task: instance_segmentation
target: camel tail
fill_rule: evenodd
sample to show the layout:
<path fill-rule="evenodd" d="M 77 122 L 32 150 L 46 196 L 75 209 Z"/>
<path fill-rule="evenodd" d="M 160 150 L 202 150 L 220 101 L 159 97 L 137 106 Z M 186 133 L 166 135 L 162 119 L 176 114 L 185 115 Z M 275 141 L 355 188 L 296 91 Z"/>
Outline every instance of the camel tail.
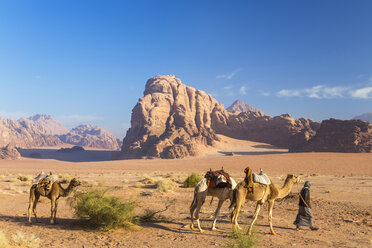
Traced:
<path fill-rule="evenodd" d="M 230 210 L 234 207 L 236 206 L 236 200 L 237 196 L 236 198 L 237 190 L 237 189 L 236 187 L 233 191 L 233 197 L 231 201 L 231 203 L 229 207 L 229 211 Z"/>

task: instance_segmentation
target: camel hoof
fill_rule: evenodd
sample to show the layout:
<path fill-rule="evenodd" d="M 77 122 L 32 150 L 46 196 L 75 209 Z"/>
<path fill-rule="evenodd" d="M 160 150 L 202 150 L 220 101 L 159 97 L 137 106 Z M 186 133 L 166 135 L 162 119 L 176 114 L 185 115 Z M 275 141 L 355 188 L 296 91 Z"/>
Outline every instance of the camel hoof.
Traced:
<path fill-rule="evenodd" d="M 212 227 L 211 230 L 213 231 L 218 229 L 216 227 Z"/>
<path fill-rule="evenodd" d="M 200 229 L 199 230 L 200 233 L 204 233 L 204 230 Z"/>
<path fill-rule="evenodd" d="M 195 226 L 191 225 L 189 226 L 192 231 L 194 228 L 194 227 Z"/>
<path fill-rule="evenodd" d="M 277 234 L 278 233 L 272 232 L 272 235 L 276 236 Z"/>

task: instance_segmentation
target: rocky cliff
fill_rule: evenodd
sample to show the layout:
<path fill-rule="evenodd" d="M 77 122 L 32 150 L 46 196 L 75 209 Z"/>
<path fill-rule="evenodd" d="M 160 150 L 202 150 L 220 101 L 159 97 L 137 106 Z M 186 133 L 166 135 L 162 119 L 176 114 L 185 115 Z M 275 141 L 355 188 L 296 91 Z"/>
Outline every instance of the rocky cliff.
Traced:
<path fill-rule="evenodd" d="M 131 126 L 123 142 L 121 158 L 135 158 L 145 156 L 167 158 L 179 158 L 196 155 L 204 147 L 213 145 L 214 141 L 218 140 L 216 133 L 235 138 L 258 141 L 289 148 L 290 139 L 294 134 L 306 131 L 313 135 L 320 124 L 307 119 L 295 120 L 288 115 L 273 117 L 267 116 L 260 112 L 230 112 L 225 110 L 223 105 L 218 103 L 212 96 L 204 92 L 182 84 L 180 80 L 171 74 L 167 76 L 156 76 L 147 81 L 143 97 L 138 102 L 132 111 Z"/>
<path fill-rule="evenodd" d="M 60 135 L 68 133 L 68 130 L 61 124 L 56 121 L 52 116 L 48 115 L 41 114 L 37 114 L 28 118 L 27 119 L 34 122 L 39 125 L 43 126 L 47 134 L 54 135 Z"/>
<path fill-rule="evenodd" d="M 331 119 L 322 121 L 321 125 L 315 136 L 308 139 L 308 141 L 291 145 L 289 151 L 292 152 L 372 152 L 372 125 L 371 123 L 359 120 L 343 120 Z"/>
<path fill-rule="evenodd" d="M 15 160 L 21 159 L 21 156 L 19 152 L 16 148 L 15 146 L 9 144 L 4 147 L 0 148 L 0 159 Z"/>
<path fill-rule="evenodd" d="M 115 150 L 119 150 L 120 148 L 115 137 L 109 132 L 99 127 L 90 125 L 81 125 L 77 127 L 72 129 L 66 134 L 59 136 L 62 141 L 66 143 L 75 145 L 91 147 L 107 149 Z"/>
<path fill-rule="evenodd" d="M 32 121 L 25 119 L 20 119 L 19 121 L 15 121 L 11 119 L 0 118 L 0 146 L 4 146 L 10 144 L 25 148 L 30 147 L 34 147 L 51 146 L 58 145 L 62 143 L 58 137 L 51 135 L 47 134 L 47 131 L 40 125 Z"/>

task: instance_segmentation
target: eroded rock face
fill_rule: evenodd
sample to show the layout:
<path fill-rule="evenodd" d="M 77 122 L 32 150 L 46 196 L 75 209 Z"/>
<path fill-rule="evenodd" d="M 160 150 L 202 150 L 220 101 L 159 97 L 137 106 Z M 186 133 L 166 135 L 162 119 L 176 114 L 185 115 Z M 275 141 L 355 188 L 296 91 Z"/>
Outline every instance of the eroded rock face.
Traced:
<path fill-rule="evenodd" d="M 315 136 L 311 137 L 307 142 L 295 144 L 291 144 L 289 151 L 292 152 L 372 152 L 372 125 L 371 123 L 359 120 L 343 120 L 331 119 L 322 121 L 321 125 Z"/>
<path fill-rule="evenodd" d="M 214 141 L 218 140 L 216 133 L 235 138 L 264 142 L 284 147 L 289 146 L 291 136 L 304 130 L 308 130 L 312 134 L 320 124 L 307 119 L 295 120 L 288 115 L 284 115 L 273 118 L 264 114 L 260 111 L 254 112 L 229 112 L 211 96 L 204 92 L 182 84 L 180 80 L 172 75 L 167 76 L 157 76 L 147 81 L 144 96 L 138 102 L 132 111 L 131 127 L 127 132 L 123 142 L 121 158 L 135 158 L 144 156 L 166 158 L 180 158 L 197 155 L 203 147 L 213 145 Z"/>
<path fill-rule="evenodd" d="M 123 141 L 122 152 L 122 157 L 140 157 L 145 156 L 167 158 L 181 158 L 198 154 L 199 146 L 205 146 L 212 145 L 214 141 L 218 139 L 211 127 L 211 113 L 218 103 L 213 97 L 204 92 L 182 84 L 180 80 L 171 74 L 167 76 L 157 76 L 152 78 L 147 81 L 144 95 L 132 110 L 131 127 Z"/>
<path fill-rule="evenodd" d="M 70 130 L 71 131 L 64 135 L 59 136 L 62 141 L 66 143 L 75 145 L 106 149 L 115 150 L 119 150 L 120 148 L 115 137 L 109 132 L 99 127 L 90 125 L 81 125 L 77 127 Z"/>
<path fill-rule="evenodd" d="M 11 145 L 9 144 L 2 148 L 0 148 L 0 159 L 16 160 L 21 159 L 21 156 L 19 152 L 14 145 Z"/>
<path fill-rule="evenodd" d="M 52 116 L 43 114 L 37 114 L 28 118 L 27 119 L 36 123 L 44 127 L 45 130 L 47 134 L 54 135 L 60 135 L 68 133 L 68 130 L 61 124 L 56 121 Z"/>
<path fill-rule="evenodd" d="M 29 120 L 25 119 L 20 119 L 19 121 L 15 121 L 11 119 L 0 118 L 0 146 L 4 146 L 10 143 L 15 145 L 19 147 L 29 148 L 30 147 L 35 147 L 52 146 L 59 145 L 62 143 L 58 137 L 51 135 L 47 134 L 46 130 L 40 125 Z"/>

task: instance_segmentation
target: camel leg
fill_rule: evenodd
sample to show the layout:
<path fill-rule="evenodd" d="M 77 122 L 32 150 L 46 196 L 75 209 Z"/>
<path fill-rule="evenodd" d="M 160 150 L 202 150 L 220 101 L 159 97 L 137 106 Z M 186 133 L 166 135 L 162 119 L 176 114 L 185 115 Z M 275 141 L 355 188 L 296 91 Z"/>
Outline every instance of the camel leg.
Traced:
<path fill-rule="evenodd" d="M 251 235 L 253 226 L 257 218 L 262 204 L 258 203 L 257 203 L 255 212 L 253 218 L 253 219 L 249 228 L 247 232 L 248 235 Z"/>
<path fill-rule="evenodd" d="M 32 210 L 35 218 L 35 220 L 37 223 L 41 223 L 40 222 L 37 217 L 36 211 L 36 207 L 39 199 L 40 197 L 40 195 L 38 194 L 36 194 L 35 197 L 33 204 Z"/>
<path fill-rule="evenodd" d="M 243 197 L 239 194 L 237 194 L 236 199 L 236 205 L 231 215 L 231 219 L 233 226 L 233 230 L 235 231 L 237 229 L 241 230 L 242 228 L 239 226 L 238 221 L 238 217 L 241 210 L 241 207 L 244 205 L 245 197 Z"/>
<path fill-rule="evenodd" d="M 30 190 L 29 204 L 28 211 L 28 221 L 30 225 L 31 223 L 32 211 L 35 200 L 35 191 L 32 187 Z"/>
<path fill-rule="evenodd" d="M 225 200 L 219 200 L 217 208 L 214 215 L 214 219 L 211 230 L 216 230 L 216 226 L 215 228 L 217 217 L 219 214 L 221 208 L 224 201 Z"/>
<path fill-rule="evenodd" d="M 50 224 L 54 224 L 55 223 L 54 220 L 55 222 L 54 218 L 54 214 L 56 206 L 56 198 L 52 198 L 51 201 L 51 217 Z"/>
<path fill-rule="evenodd" d="M 190 207 L 190 211 L 191 223 L 190 228 L 193 229 L 194 229 L 194 212 L 196 208 L 197 204 L 197 199 L 195 195 L 192 203 Z"/>
<path fill-rule="evenodd" d="M 205 199 L 205 195 L 202 199 L 198 199 L 197 204 L 196 210 L 195 213 L 195 217 L 198 227 L 199 230 L 202 234 L 203 232 L 203 231 L 200 225 L 199 217 L 199 213 L 203 204 L 204 204 Z"/>
<path fill-rule="evenodd" d="M 56 199 L 55 204 L 55 206 L 53 214 L 54 224 L 58 224 L 57 219 L 56 221 L 56 216 L 58 205 L 58 199 Z"/>
<path fill-rule="evenodd" d="M 268 221 L 269 219 L 271 233 L 274 235 L 277 235 L 273 228 L 272 223 L 272 212 L 274 204 L 274 201 L 269 201 L 268 204 L 269 202 L 268 213 Z"/>

